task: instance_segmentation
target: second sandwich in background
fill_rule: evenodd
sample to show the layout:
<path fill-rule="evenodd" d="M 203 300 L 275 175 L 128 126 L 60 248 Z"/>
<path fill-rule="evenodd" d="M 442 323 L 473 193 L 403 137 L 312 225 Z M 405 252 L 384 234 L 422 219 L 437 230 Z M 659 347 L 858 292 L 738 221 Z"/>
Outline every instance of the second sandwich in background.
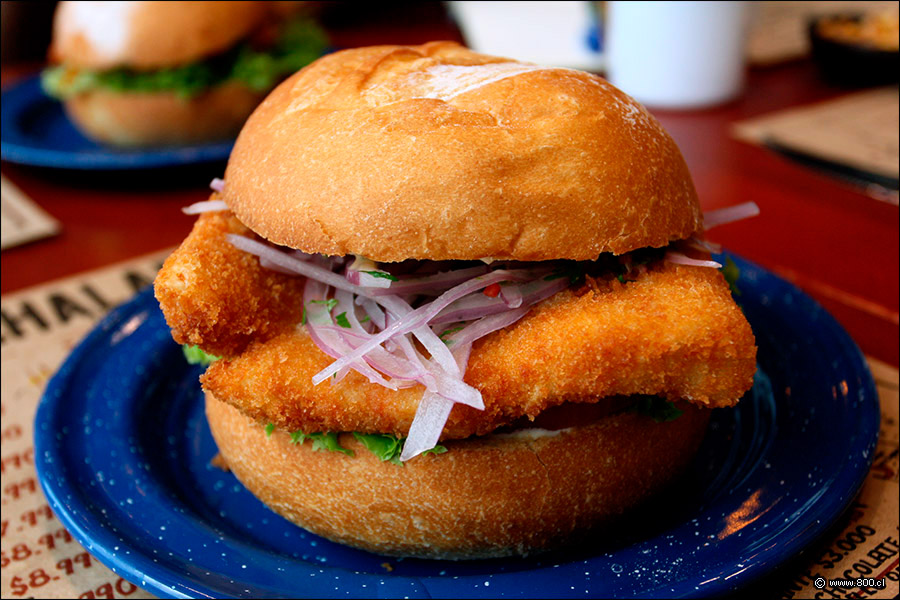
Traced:
<path fill-rule="evenodd" d="M 42 81 L 45 92 L 63 101 L 69 117 L 84 134 L 101 143 L 129 147 L 189 144 L 233 138 L 256 105 L 282 79 L 320 56 L 327 49 L 327 36 L 304 14 L 304 2 L 183 2 L 137 1 L 129 2 L 60 2 L 55 17 L 50 59 L 55 64 L 44 71 Z"/>

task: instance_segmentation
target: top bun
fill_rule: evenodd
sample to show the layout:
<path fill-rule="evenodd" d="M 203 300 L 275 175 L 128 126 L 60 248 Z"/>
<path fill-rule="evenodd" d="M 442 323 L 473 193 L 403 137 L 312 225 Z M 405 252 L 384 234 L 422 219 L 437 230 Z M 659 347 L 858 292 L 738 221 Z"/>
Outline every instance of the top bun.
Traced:
<path fill-rule="evenodd" d="M 138 1 L 116 2 L 94 1 L 78 2 L 64 1 L 59 3 L 54 19 L 53 40 L 50 49 L 50 60 L 88 69 L 107 69 L 117 67 L 127 67 L 139 70 L 152 69 L 185 64 L 225 50 L 257 28 L 266 18 L 270 10 L 269 3 L 248 1 L 190 1 L 178 2 L 156 1 Z"/>
<path fill-rule="evenodd" d="M 659 247 L 702 230 L 701 212 L 687 166 L 673 140 L 642 106 L 598 76 L 574 70 L 544 67 L 475 53 L 453 42 L 434 42 L 419 46 L 382 46 L 347 50 L 323 57 L 286 80 L 257 108 L 240 133 L 226 169 L 224 199 L 243 223 L 272 242 L 309 252 L 333 255 L 359 254 L 381 262 L 422 259 L 592 260 L 605 251 L 619 254 L 647 246 Z"/>

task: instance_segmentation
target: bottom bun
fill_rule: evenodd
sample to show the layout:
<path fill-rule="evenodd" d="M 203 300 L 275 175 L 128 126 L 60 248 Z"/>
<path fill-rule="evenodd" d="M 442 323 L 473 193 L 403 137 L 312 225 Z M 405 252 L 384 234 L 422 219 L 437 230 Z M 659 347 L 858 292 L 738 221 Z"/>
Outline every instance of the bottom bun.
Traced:
<path fill-rule="evenodd" d="M 633 412 L 618 413 L 587 425 L 556 431 L 526 430 L 444 443 L 447 453 L 421 455 L 401 466 L 379 460 L 349 434 L 341 435 L 340 443 L 356 455 L 312 450 L 311 443 L 292 444 L 288 433 L 275 430 L 267 439 L 264 426 L 207 393 L 206 410 L 212 433 L 229 468 L 250 491 L 283 517 L 322 537 L 381 554 L 446 559 L 465 559 L 522 555 L 557 547 L 599 525 L 608 522 L 664 487 L 688 464 L 703 438 L 711 410 L 688 407 L 680 418 L 663 424 Z"/>
<path fill-rule="evenodd" d="M 70 118 L 84 134 L 98 142 L 126 147 L 176 145 L 230 139 L 236 135 L 250 114 L 266 94 L 256 93 L 237 83 L 225 83 L 189 99 L 181 98 L 170 92 L 142 93 L 99 90 L 80 94 L 65 101 L 65 108 Z"/>

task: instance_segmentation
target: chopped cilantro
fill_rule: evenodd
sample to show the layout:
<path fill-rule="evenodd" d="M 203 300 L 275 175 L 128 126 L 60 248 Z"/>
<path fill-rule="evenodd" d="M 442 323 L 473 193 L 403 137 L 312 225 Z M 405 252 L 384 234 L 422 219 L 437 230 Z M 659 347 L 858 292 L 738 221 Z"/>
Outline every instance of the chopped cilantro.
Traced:
<path fill-rule="evenodd" d="M 265 432 L 267 437 L 270 437 L 276 426 L 272 423 L 268 423 L 265 427 Z"/>
<path fill-rule="evenodd" d="M 361 323 L 365 323 L 369 321 L 370 321 L 370 317 L 367 315 L 366 315 L 361 319 L 358 321 Z"/>
<path fill-rule="evenodd" d="M 452 340 L 446 339 L 451 335 L 464 329 L 464 326 L 458 326 L 453 328 L 448 329 L 441 333 L 439 337 L 445 344 L 449 344 Z"/>
<path fill-rule="evenodd" d="M 338 314 L 335 318 L 336 323 L 341 327 L 346 328 L 351 328 L 351 325 L 348 320 L 346 312 L 341 312 L 343 313 Z"/>
<path fill-rule="evenodd" d="M 624 275 L 622 274 L 618 274 L 616 277 L 619 282 L 623 284 L 625 284 L 627 280 L 626 280 Z"/>
<path fill-rule="evenodd" d="M 643 395 L 638 397 L 632 409 L 633 411 L 650 417 L 657 423 L 672 421 L 678 418 L 683 414 L 683 410 L 676 408 L 674 403 L 663 398 L 656 396 Z"/>
<path fill-rule="evenodd" d="M 304 304 L 302 311 L 302 313 L 301 324 L 306 325 L 307 321 L 306 307 Z"/>
<path fill-rule="evenodd" d="M 324 305 L 327 311 L 330 312 L 338 305 L 339 301 L 334 298 L 326 300 L 311 300 L 310 303 L 316 304 L 320 304 Z"/>
<path fill-rule="evenodd" d="M 741 294 L 736 282 L 740 279 L 740 269 L 732 259 L 731 257 L 726 257 L 725 264 L 720 270 L 727 281 L 733 295 L 740 296 Z"/>
<path fill-rule="evenodd" d="M 186 344 L 182 346 L 183 353 L 188 363 L 193 364 L 208 365 L 220 358 L 219 356 L 212 355 L 205 352 L 196 345 L 188 345 Z"/>
<path fill-rule="evenodd" d="M 387 279 L 391 281 L 398 281 L 397 277 L 392 275 L 389 273 L 382 271 L 378 271 L 372 270 L 374 271 L 362 271 L 360 272 L 368 274 L 374 277 Z"/>

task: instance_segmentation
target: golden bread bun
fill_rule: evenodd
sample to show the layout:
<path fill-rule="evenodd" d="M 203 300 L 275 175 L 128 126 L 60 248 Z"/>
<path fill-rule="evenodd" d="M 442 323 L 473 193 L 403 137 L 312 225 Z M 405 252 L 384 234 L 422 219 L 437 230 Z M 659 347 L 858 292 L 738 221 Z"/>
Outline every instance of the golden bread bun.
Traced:
<path fill-rule="evenodd" d="M 210 428 L 226 464 L 250 491 L 276 512 L 312 532 L 332 540 L 382 554 L 449 559 L 480 558 L 527 554 L 563 544 L 614 518 L 665 486 L 688 464 L 702 441 L 711 410 L 687 406 L 681 418 L 663 424 L 632 412 L 618 413 L 590 424 L 559 431 L 553 435 L 503 434 L 446 443 L 449 452 L 439 455 L 421 455 L 400 466 L 379 460 L 350 434 L 341 435 L 340 444 L 356 453 L 353 457 L 337 452 L 311 450 L 311 442 L 293 445 L 287 432 L 276 430 L 268 438 L 262 425 L 207 393 L 206 410 Z"/>
<path fill-rule="evenodd" d="M 452 42 L 436 42 L 414 47 L 386 46 L 352 49 L 325 56 L 285 81 L 257 108 L 241 132 L 226 169 L 225 201 L 243 223 L 272 242 L 314 253 L 363 255 L 378 261 L 498 258 L 526 260 L 567 259 L 590 260 L 605 252 L 623 253 L 640 247 L 665 245 L 702 229 L 701 212 L 689 172 L 673 140 L 641 105 L 596 75 L 562 68 L 549 68 L 478 54 Z"/>
<path fill-rule="evenodd" d="M 69 116 L 84 134 L 99 142 L 125 147 L 188 144 L 233 138 L 264 95 L 250 90 L 238 82 L 227 82 L 189 99 L 180 98 L 173 92 L 139 93 L 126 93 L 102 90 L 89 91 L 66 99 L 64 105 Z"/>
<path fill-rule="evenodd" d="M 105 69 L 123 67 L 144 70 L 185 64 L 225 50 L 257 28 L 268 16 L 270 9 L 267 2 L 239 1 L 190 1 L 74 2 L 64 1 L 59 3 L 55 16 L 50 54 L 51 60 L 86 69 Z"/>

